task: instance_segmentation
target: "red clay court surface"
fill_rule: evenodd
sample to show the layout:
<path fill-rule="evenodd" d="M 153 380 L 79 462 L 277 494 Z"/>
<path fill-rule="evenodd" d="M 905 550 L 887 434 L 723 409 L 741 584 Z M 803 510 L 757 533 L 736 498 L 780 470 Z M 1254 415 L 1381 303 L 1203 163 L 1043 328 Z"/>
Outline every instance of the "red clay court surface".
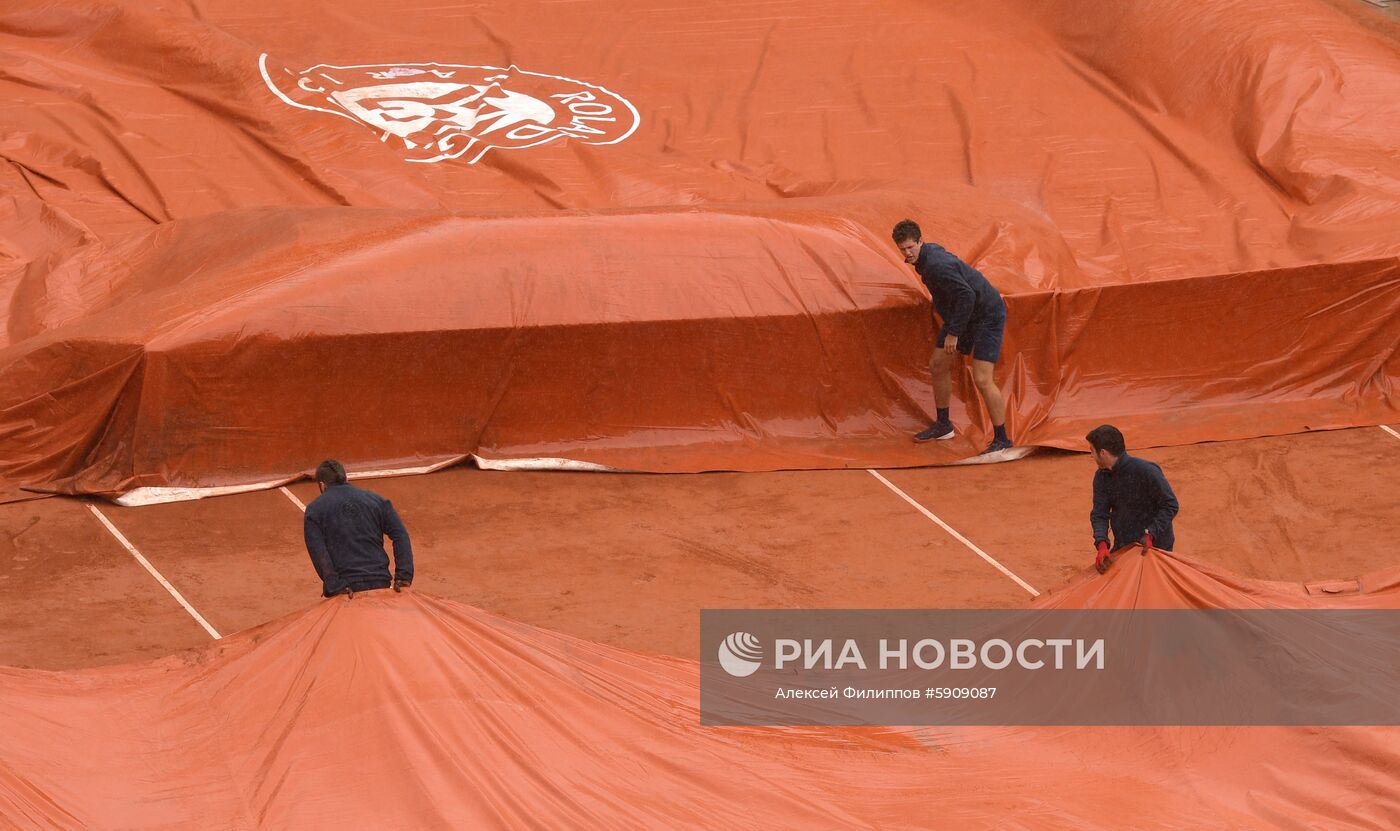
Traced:
<path fill-rule="evenodd" d="M 864 470 L 685 475 L 489 472 L 463 467 L 432 474 L 363 483 L 392 499 L 412 532 L 419 574 L 414 588 L 542 627 L 643 653 L 696 658 L 701 607 L 1015 607 L 1031 595 Z M 88 506 L 96 505 L 148 561 L 224 636 L 317 603 L 318 584 L 302 544 L 299 509 L 281 490 L 130 509 L 66 498 L 0 504 L 0 584 L 8 600 L 0 609 L 0 665 L 61 669 L 145 660 L 208 643 L 210 636 L 100 523 Z M 1248 577 L 1301 582 L 1350 577 L 1399 564 L 1389 543 L 1400 523 L 1400 438 L 1384 428 L 1360 428 L 1253 440 L 1143 450 L 1140 455 L 1161 463 L 1184 506 L 1177 522 L 1178 549 Z M 1053 590 L 1090 567 L 1087 520 L 1091 463 L 1083 454 L 1043 452 L 1014 464 L 881 471 L 882 476 L 1037 591 Z M 314 497 L 315 487 L 302 483 L 289 489 L 304 502 Z"/>
<path fill-rule="evenodd" d="M 0 5 L 0 674 L 0 826 L 63 829 L 635 828 L 1400 829 L 1400 726 L 1311 728 L 716 729 L 701 720 L 699 610 L 730 607 L 1400 609 L 1400 430 L 1400 156 L 1400 26 L 1351 0 L 1277 0 L 1265 15 L 1237 0 L 1001 2 L 529 3 L 10 0 Z M 163 489 L 259 487 L 292 481 L 329 456 L 358 471 L 564 459 L 635 473 L 493 473 L 470 467 L 368 483 L 396 503 L 415 539 L 415 588 L 324 603 L 302 541 L 303 484 L 187 503 L 120 508 Z M 948 468 L 985 448 L 990 427 L 963 372 L 952 401 L 960 441 L 911 443 L 934 409 L 928 362 L 940 316 L 959 329 L 935 274 L 911 271 L 889 236 L 904 216 L 986 276 L 1007 303 L 999 370 L 1012 435 L 1042 452 L 1015 464 Z M 1108 422 L 1163 467 L 1181 499 L 1176 555 L 1125 556 L 1103 577 L 1090 568 L 1090 478 L 1083 436 Z M 1327 640 L 1270 642 L 1343 680 L 1288 679 L 1316 696 L 1396 698 L 1335 659 L 1352 653 Z M 1148 660 L 1129 691 L 1157 700 L 1168 664 Z M 64 495 L 4 504 L 22 491 Z M 1134 656 L 1171 657 L 1153 641 Z"/>

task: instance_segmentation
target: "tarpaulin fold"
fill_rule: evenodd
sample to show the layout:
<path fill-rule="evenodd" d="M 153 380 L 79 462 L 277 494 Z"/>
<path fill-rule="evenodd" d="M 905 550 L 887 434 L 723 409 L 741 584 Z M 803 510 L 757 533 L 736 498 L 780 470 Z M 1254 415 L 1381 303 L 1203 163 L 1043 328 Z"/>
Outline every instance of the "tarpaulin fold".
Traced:
<path fill-rule="evenodd" d="M 650 471 L 916 465 L 962 461 L 985 447 L 989 426 L 968 377 L 957 380 L 958 442 L 915 448 L 907 437 L 929 421 L 930 306 L 887 234 L 904 216 L 985 272 L 1009 299 L 1010 319 L 999 381 L 1010 397 L 1012 436 L 1021 444 L 1080 448 L 1086 425 L 1119 423 L 1138 447 L 1397 421 L 1400 219 L 1400 40 L 1394 29 L 1329 0 L 1287 0 L 1267 17 L 1238 0 L 1153 0 L 1104 11 L 1085 3 L 796 2 L 759 18 L 716 4 L 634 3 L 616 14 L 539 2 L 457 12 L 423 0 L 345 0 L 314 6 L 17 0 L 0 11 L 0 485 L 110 495 L 141 487 L 200 488 L 285 480 L 331 455 L 361 469 L 411 467 L 449 457 L 558 458 Z"/>
<path fill-rule="evenodd" d="M 201 649 L 145 664 L 63 672 L 0 669 L 0 821 L 13 828 L 461 828 L 578 827 L 835 828 L 1121 828 L 1126 818 L 1139 829 L 1384 828 L 1400 809 L 1400 732 L 1395 728 L 703 728 L 698 719 L 698 668 L 693 662 L 639 655 L 535 628 L 431 596 L 383 591 L 333 599 Z M 1036 602 L 1041 608 L 1394 608 L 1399 600 L 1392 575 L 1363 578 L 1354 594 L 1312 595 L 1302 586 L 1243 579 L 1187 557 L 1127 551 L 1104 577 L 1088 576 Z"/>

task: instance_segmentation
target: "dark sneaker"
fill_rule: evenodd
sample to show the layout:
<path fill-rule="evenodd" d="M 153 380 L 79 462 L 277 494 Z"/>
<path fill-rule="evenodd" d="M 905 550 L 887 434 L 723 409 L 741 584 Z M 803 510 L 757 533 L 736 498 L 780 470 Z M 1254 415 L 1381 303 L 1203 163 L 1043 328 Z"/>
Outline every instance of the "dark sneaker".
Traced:
<path fill-rule="evenodd" d="M 998 452 L 1012 448 L 1014 444 L 1008 439 L 994 439 L 989 445 L 982 455 L 985 455 Z"/>
<path fill-rule="evenodd" d="M 934 423 L 924 430 L 915 435 L 914 440 L 920 443 L 933 440 L 938 441 L 953 439 L 955 434 L 953 427 L 950 422 L 943 421 Z"/>

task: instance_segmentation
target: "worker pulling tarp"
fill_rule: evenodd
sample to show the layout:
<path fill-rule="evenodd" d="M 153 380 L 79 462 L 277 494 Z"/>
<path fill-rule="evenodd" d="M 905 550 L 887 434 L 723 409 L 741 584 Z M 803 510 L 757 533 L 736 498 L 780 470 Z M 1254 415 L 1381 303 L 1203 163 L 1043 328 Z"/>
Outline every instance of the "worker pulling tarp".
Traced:
<path fill-rule="evenodd" d="M 1214 827 L 1273 830 L 1284 816 L 1297 827 L 1370 828 L 1385 826 L 1400 808 L 1400 728 L 1162 727 L 1070 728 L 705 728 L 698 723 L 698 667 L 692 662 L 639 655 L 513 622 L 449 600 L 387 589 L 331 598 L 303 611 L 188 653 L 145 664 L 65 672 L 0 669 L 0 824 L 14 828 L 116 827 L 237 829 L 383 827 L 444 828 L 599 827 L 889 828 L 935 824 L 971 828 L 1066 828 L 1088 829 Z M 1351 595 L 1309 594 L 1305 587 L 1246 580 L 1184 557 L 1158 551 L 1122 556 L 1105 576 L 1091 574 L 1034 604 L 1042 609 L 1252 608 L 1391 609 L 1400 604 L 1400 583 L 1393 574 L 1364 577 Z M 1147 686 L 1156 657 L 1138 654 Z"/>

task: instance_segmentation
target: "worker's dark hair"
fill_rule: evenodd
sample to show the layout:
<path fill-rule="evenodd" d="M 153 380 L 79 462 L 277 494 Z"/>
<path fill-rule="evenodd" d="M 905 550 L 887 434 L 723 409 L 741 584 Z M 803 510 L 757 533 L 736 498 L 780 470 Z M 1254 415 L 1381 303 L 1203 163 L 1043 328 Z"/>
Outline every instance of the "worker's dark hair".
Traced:
<path fill-rule="evenodd" d="M 1125 451 L 1125 442 L 1122 433 L 1114 426 L 1105 424 L 1097 427 L 1087 434 L 1086 438 L 1092 449 L 1105 451 L 1115 456 L 1121 456 Z"/>
<path fill-rule="evenodd" d="M 347 475 L 345 469 L 341 463 L 335 460 L 325 460 L 317 468 L 315 474 L 316 481 L 327 485 L 344 484 L 347 480 Z"/>
<path fill-rule="evenodd" d="M 894 227 L 892 233 L 893 240 L 897 244 L 907 241 L 921 241 L 922 238 L 920 226 L 912 220 L 906 219 L 897 223 Z"/>

